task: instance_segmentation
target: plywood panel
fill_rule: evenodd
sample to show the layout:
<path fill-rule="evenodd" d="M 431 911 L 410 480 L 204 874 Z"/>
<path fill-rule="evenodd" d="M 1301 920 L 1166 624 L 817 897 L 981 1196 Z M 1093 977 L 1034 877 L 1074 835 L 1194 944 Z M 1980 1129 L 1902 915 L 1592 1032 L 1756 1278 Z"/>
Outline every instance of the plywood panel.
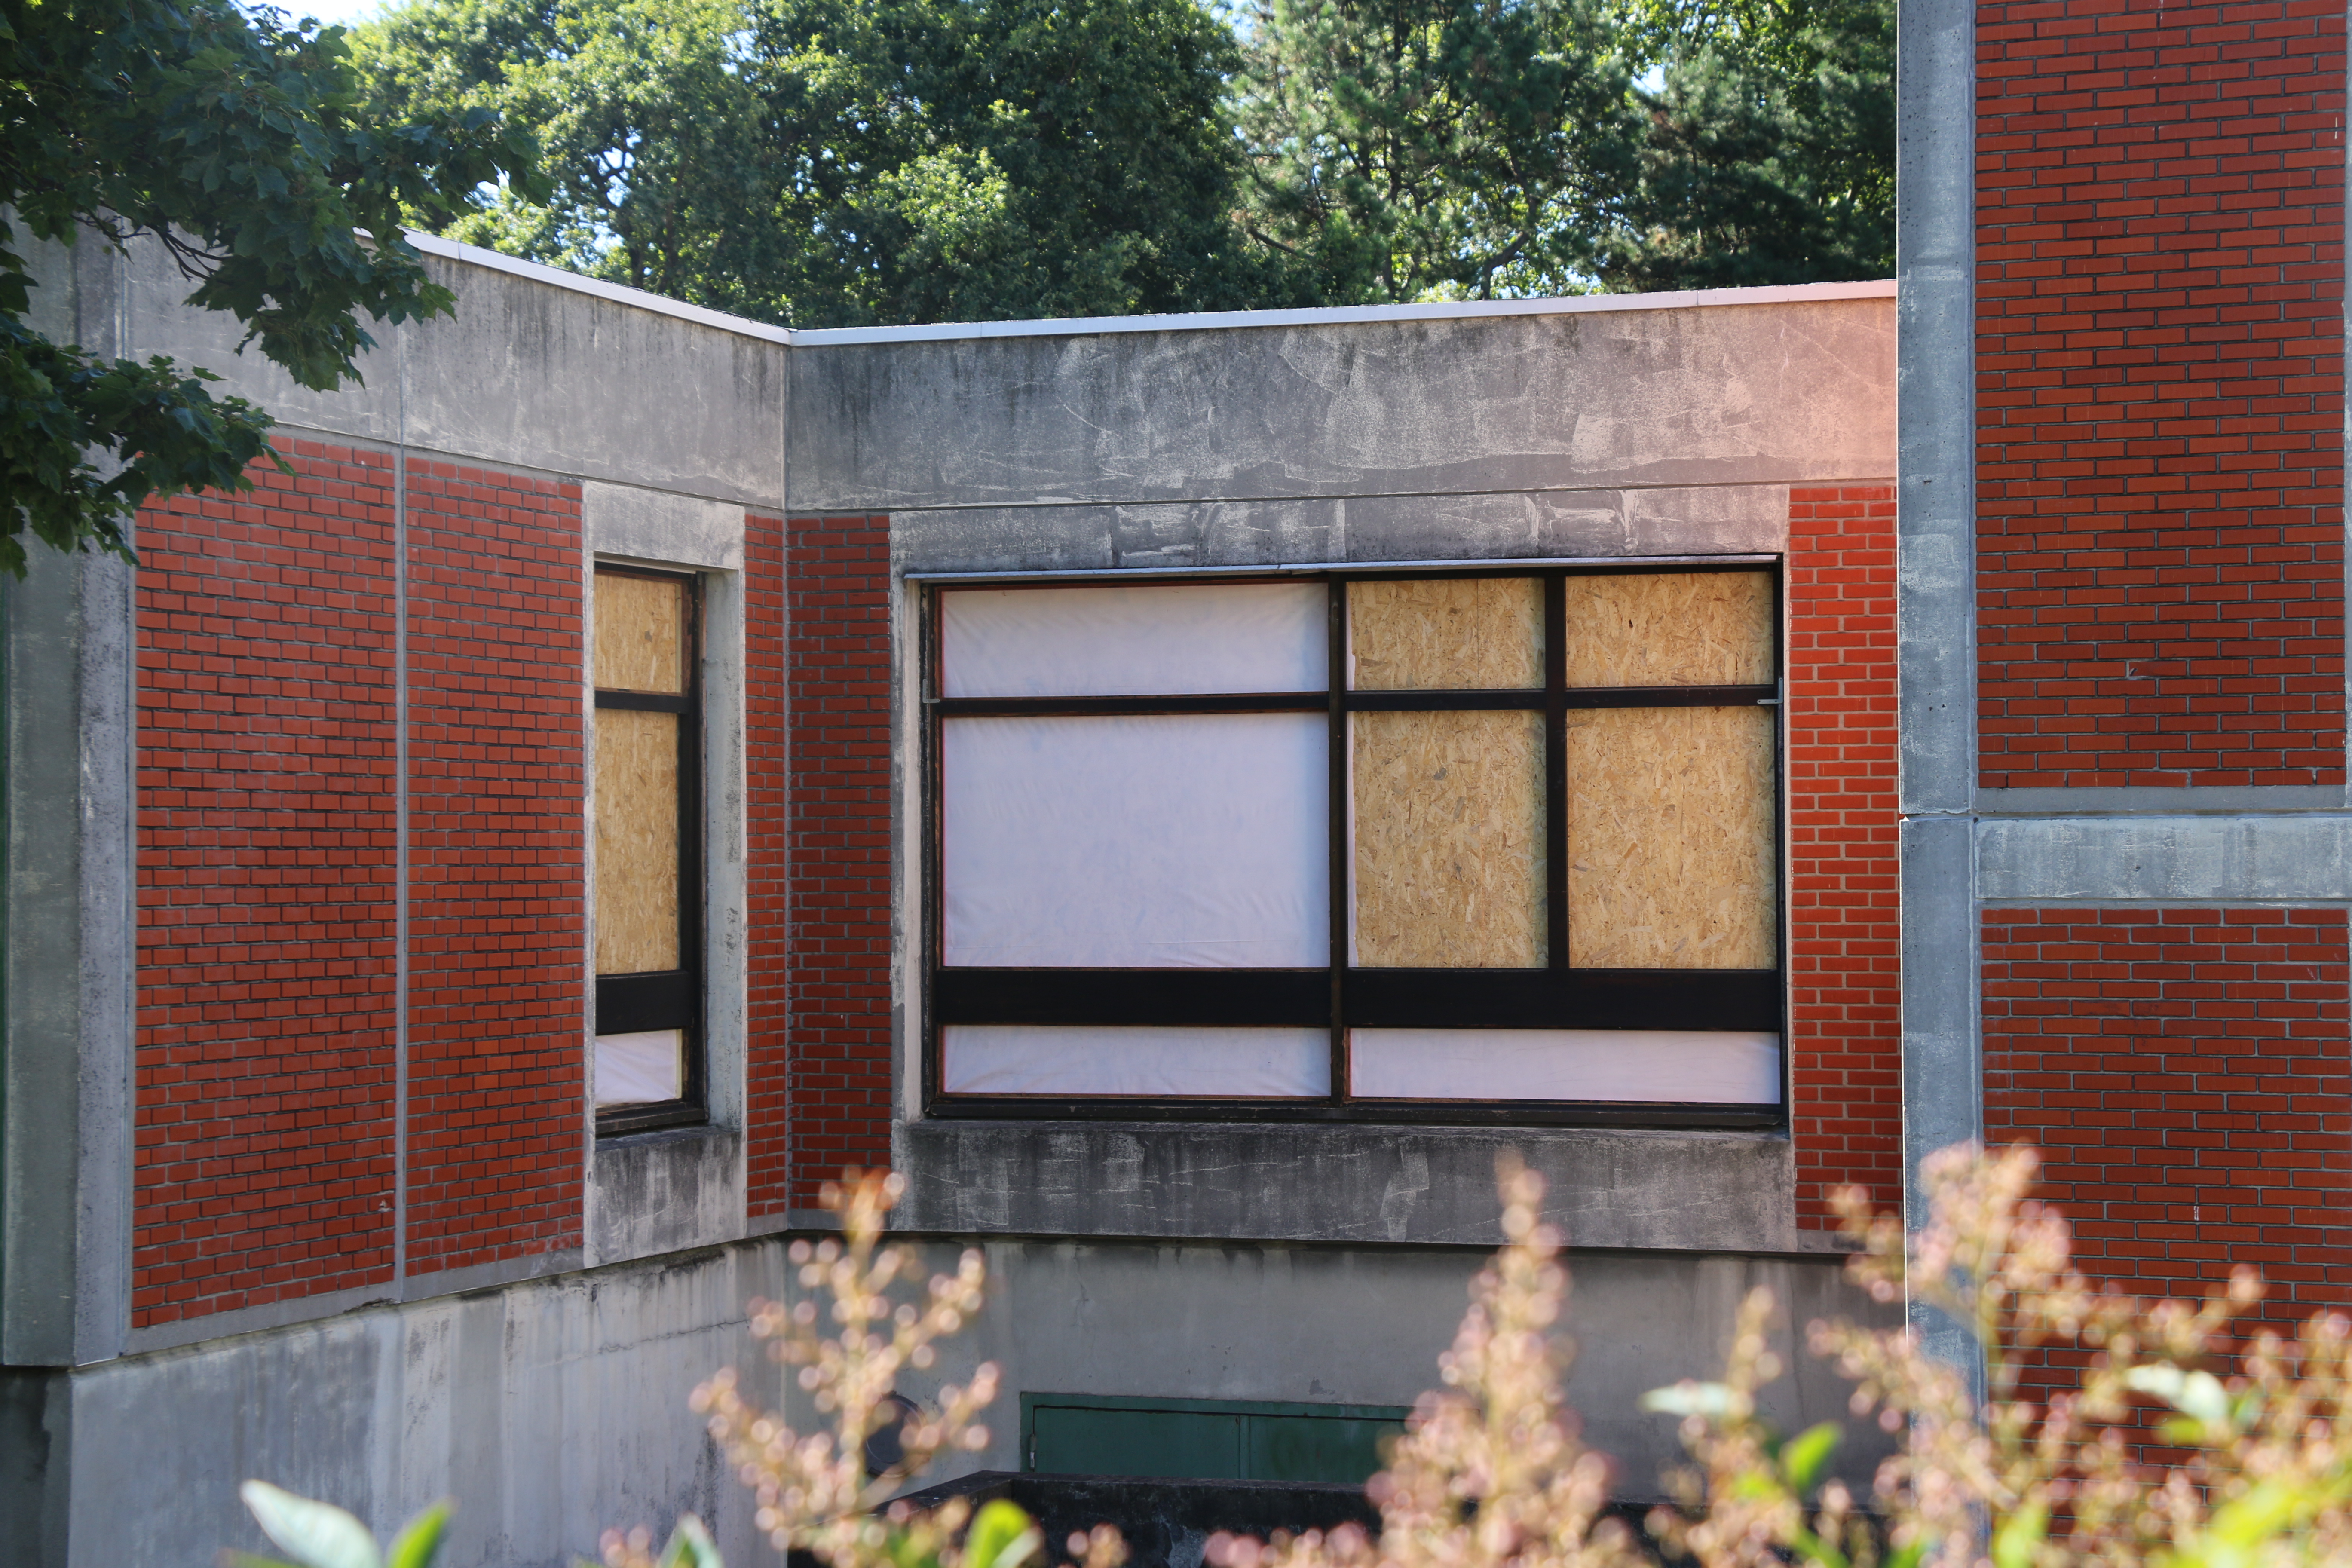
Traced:
<path fill-rule="evenodd" d="M 680 963 L 678 861 L 678 714 L 599 708 L 595 712 L 596 970 L 604 975 L 676 970 Z"/>
<path fill-rule="evenodd" d="M 1692 969 L 1771 968 L 1777 962 L 1774 734 L 1771 710 L 1757 707 L 1571 710 L 1567 716 L 1569 941 L 1571 964 L 1581 967 Z"/>
<path fill-rule="evenodd" d="M 1441 578 L 1360 581 L 1348 584 L 1351 679 L 1355 689 L 1496 689 L 1534 688 L 1542 685 L 1542 584 L 1536 578 Z"/>
<path fill-rule="evenodd" d="M 1544 770 L 1541 715 L 1515 710 L 1360 713 L 1353 716 L 1354 947 L 1357 963 L 1385 967 L 1533 967 L 1546 962 Z"/>
<path fill-rule="evenodd" d="M 1566 580 L 1565 649 L 1566 685 L 1579 687 L 1764 684 L 1774 680 L 1772 580 L 1769 574 L 1719 572 L 1572 575 Z"/>
<path fill-rule="evenodd" d="M 664 694 L 682 694 L 686 689 L 683 636 L 687 600 L 683 579 L 645 577 L 600 573 L 595 575 L 593 683 L 601 689 Z"/>

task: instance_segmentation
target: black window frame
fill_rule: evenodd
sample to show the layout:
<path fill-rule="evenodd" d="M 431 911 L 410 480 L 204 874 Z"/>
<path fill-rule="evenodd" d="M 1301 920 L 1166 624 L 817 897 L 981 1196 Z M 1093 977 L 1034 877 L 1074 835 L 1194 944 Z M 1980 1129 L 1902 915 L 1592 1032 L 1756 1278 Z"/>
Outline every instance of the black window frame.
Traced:
<path fill-rule="evenodd" d="M 936 1119 L 1412 1123 L 1781 1131 L 1790 1126 L 1784 573 L 1779 557 L 1611 563 L 1491 563 L 1467 566 L 1181 577 L 1118 575 L 924 583 L 920 624 L 923 941 L 920 1041 L 923 1114 Z M 1073 715 L 1208 714 L 1320 711 L 1328 716 L 1330 963 L 1317 969 L 992 969 L 945 967 L 940 756 L 943 722 L 951 718 Z M 1673 706 L 1766 706 L 1772 714 L 1776 964 L 1769 970 L 1622 970 L 1569 967 L 1564 715 L 1571 708 L 1657 708 Z M 1355 711 L 1518 709 L 1545 713 L 1547 963 L 1539 969 L 1360 967 L 1348 963 L 1349 910 L 1348 715 Z M 1327 584 L 1327 691 L 1147 697 L 948 698 L 941 695 L 942 595 L 958 590 L 1275 582 Z M 1770 1030 L 1781 1040 L 1779 1104 L 1359 1100 L 1349 1094 L 1348 1034 L 1352 1027 L 1479 1027 Z M 1319 1099 L 1233 1099 L 949 1094 L 942 1087 L 941 1043 L 947 1024 L 1309 1026 L 1330 1031 L 1330 1091 Z M 1748 687 L 1566 688 L 1565 585 L 1568 576 L 1719 573 L 1765 574 L 1771 581 L 1773 680 Z M 1360 581 L 1537 577 L 1544 583 L 1544 686 L 1518 690 L 1349 690 L 1347 683 L 1348 584 Z"/>
<path fill-rule="evenodd" d="M 595 1011 L 588 1086 L 598 1138 L 676 1127 L 700 1125 L 708 1122 L 704 882 L 701 782 L 704 742 L 702 705 L 703 583 L 698 573 L 596 563 L 593 577 L 628 577 L 679 583 L 685 594 L 681 654 L 685 692 L 676 696 L 594 688 L 593 707 L 678 713 L 678 970 L 593 977 Z M 606 1109 L 594 1106 L 594 1037 L 673 1028 L 684 1030 L 683 1095 L 677 1100 Z"/>

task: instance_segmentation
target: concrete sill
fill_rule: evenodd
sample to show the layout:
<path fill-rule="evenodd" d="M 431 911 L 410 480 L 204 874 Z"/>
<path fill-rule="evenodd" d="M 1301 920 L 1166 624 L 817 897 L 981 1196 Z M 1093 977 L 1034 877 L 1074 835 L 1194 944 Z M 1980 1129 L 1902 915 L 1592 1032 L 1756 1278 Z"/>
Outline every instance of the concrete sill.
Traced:
<path fill-rule="evenodd" d="M 1347 1125 L 919 1121 L 896 1129 L 894 1162 L 909 1184 L 893 1224 L 900 1228 L 945 1234 L 1493 1247 L 1498 1243 L 1496 1159 L 1512 1149 L 1549 1179 L 1548 1214 L 1575 1247 L 1755 1253 L 1801 1250 L 1793 1225 L 1794 1150 L 1783 1133 Z"/>

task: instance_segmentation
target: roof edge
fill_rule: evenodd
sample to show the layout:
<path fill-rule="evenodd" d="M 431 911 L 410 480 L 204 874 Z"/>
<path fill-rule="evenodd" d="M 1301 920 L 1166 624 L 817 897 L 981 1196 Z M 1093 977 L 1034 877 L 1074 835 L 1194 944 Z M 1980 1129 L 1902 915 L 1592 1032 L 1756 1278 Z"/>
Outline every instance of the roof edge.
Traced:
<path fill-rule="evenodd" d="M 1894 279 L 1517 300 L 826 329 L 787 329 L 416 231 L 405 236 L 419 251 L 723 331 L 788 346 L 823 347 L 1025 337 L 1071 336 L 1549 316 L 1811 303 L 1895 297 Z"/>

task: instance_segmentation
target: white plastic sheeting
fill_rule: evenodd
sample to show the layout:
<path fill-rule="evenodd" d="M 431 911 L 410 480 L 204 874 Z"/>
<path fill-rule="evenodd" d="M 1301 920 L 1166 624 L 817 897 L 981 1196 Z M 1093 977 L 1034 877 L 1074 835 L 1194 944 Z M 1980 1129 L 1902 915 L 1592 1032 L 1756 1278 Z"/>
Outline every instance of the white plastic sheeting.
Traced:
<path fill-rule="evenodd" d="M 942 866 L 945 963 L 953 967 L 1320 967 L 1328 962 L 1327 728 L 1322 714 L 950 719 L 942 725 Z"/>
<path fill-rule="evenodd" d="M 1775 1105 L 1781 1100 L 1780 1045 L 1778 1034 L 1722 1031 L 1520 1030 L 1477 1028 L 1353 1029 L 1350 1039 L 1351 1091 L 1358 1097 L 1407 1100 L 1511 1100 Z"/>
<path fill-rule="evenodd" d="M 1126 1027 L 949 1025 L 942 1029 L 943 1088 L 952 1093 L 1022 1095 L 1204 1097 L 1244 1099 L 1319 1097 L 1329 1090 L 1329 1033 L 1316 1028 Z"/>
<path fill-rule="evenodd" d="M 1327 687 L 1327 588 L 1318 582 L 1012 589 L 959 589 L 940 595 L 944 695 L 950 698 L 1312 691 Z"/>
<path fill-rule="evenodd" d="M 596 1104 L 601 1107 L 676 1100 L 682 1096 L 683 1030 L 666 1030 L 604 1035 L 596 1037 L 594 1085 Z"/>

